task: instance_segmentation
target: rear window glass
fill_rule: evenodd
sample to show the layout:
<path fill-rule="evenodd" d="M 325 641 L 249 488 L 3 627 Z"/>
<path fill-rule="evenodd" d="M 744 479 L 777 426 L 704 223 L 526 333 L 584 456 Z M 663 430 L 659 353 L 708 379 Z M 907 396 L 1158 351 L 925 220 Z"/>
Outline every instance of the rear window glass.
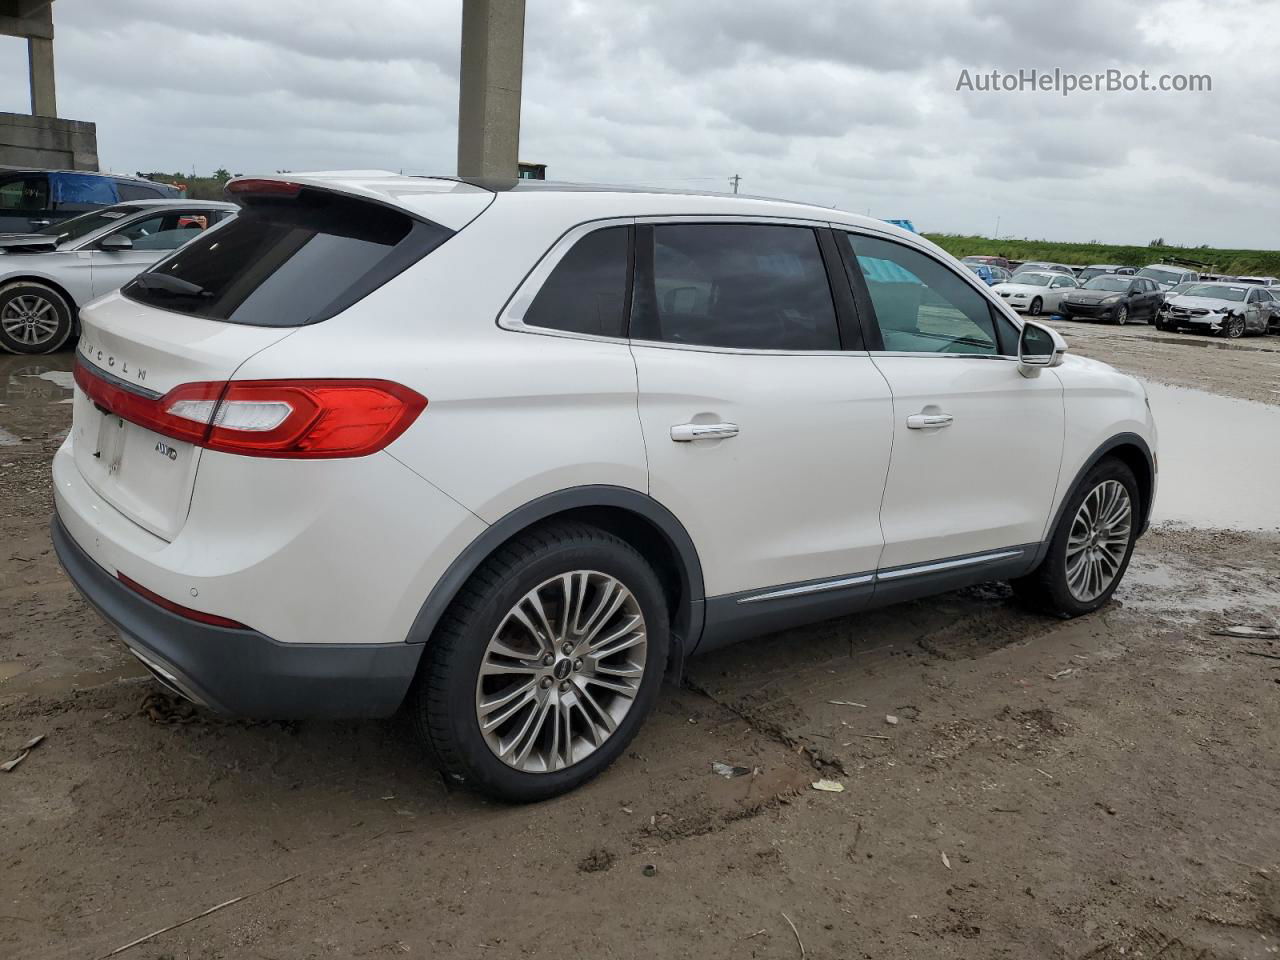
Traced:
<path fill-rule="evenodd" d="M 556 266 L 536 296 L 524 318 L 524 324 L 576 333 L 615 337 L 624 336 L 624 319 L 629 270 L 629 227 L 608 227 L 590 233 L 580 239 Z"/>
<path fill-rule="evenodd" d="M 398 211 L 326 191 L 304 189 L 294 198 L 251 200 L 234 220 L 202 235 L 125 286 L 122 292 L 131 299 L 174 312 L 250 325 L 289 327 L 325 319 L 364 296 L 452 235 L 446 228 L 414 219 Z"/>

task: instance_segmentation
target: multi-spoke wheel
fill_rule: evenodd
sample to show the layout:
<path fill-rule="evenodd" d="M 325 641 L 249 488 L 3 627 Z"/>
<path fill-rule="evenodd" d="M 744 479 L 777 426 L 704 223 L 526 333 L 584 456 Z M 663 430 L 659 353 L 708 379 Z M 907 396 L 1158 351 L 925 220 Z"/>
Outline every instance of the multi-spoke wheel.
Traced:
<path fill-rule="evenodd" d="M 1243 336 L 1246 331 L 1246 322 L 1244 316 L 1234 316 L 1229 319 L 1226 325 L 1223 329 L 1224 336 L 1230 339 L 1237 339 Z"/>
<path fill-rule="evenodd" d="M 1040 565 L 1028 575 L 1012 582 L 1019 595 L 1041 609 L 1062 616 L 1076 616 L 1096 610 L 1109 600 L 1126 570 L 1141 522 L 1141 504 L 1137 483 L 1131 469 L 1118 459 L 1106 458 L 1093 467 L 1069 496 Z"/>
<path fill-rule="evenodd" d="M 409 705 L 415 727 L 448 777 L 503 799 L 522 801 L 543 799 L 570 790 L 605 769 L 623 751 L 654 704 L 670 644 L 666 597 L 652 569 L 629 544 L 593 526 L 566 523 L 531 530 L 505 545 L 470 577 L 429 641 Z"/>
<path fill-rule="evenodd" d="M 1133 520 L 1132 500 L 1124 486 L 1118 480 L 1105 480 L 1090 491 L 1077 511 L 1071 526 L 1066 551 L 1066 569 L 1068 589 L 1075 598 L 1084 603 L 1092 602 L 1112 585 L 1127 555 Z"/>
<path fill-rule="evenodd" d="M 70 310 L 64 298 L 55 290 L 40 283 L 25 281 L 19 281 L 0 288 L 0 346 L 14 353 L 27 354 L 44 354 L 58 349 L 68 338 L 72 327 Z"/>
<path fill-rule="evenodd" d="M 548 579 L 524 595 L 509 611 L 489 641 L 476 683 L 476 719 L 493 755 L 516 769 L 537 773 L 559 770 L 585 759 L 612 736 L 633 705 L 644 675 L 647 647 L 645 618 L 633 593 L 613 576 L 591 570 L 576 570 Z"/>

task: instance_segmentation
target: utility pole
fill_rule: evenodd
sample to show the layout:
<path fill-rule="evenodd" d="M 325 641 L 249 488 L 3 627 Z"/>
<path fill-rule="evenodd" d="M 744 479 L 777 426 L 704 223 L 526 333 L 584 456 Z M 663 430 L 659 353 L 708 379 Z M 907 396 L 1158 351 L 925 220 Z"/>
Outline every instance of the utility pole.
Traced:
<path fill-rule="evenodd" d="M 997 216 L 996 223 L 994 239 L 999 240 L 999 232 L 1000 218 L 1001 217 Z"/>
<path fill-rule="evenodd" d="M 734 194 L 738 194 L 739 183 L 741 179 L 740 175 L 736 174 L 729 178 L 729 181 L 732 186 L 732 190 Z"/>
<path fill-rule="evenodd" d="M 458 144 L 458 175 L 514 179 L 517 175 L 521 96 L 525 0 L 463 0 L 460 76 Z"/>

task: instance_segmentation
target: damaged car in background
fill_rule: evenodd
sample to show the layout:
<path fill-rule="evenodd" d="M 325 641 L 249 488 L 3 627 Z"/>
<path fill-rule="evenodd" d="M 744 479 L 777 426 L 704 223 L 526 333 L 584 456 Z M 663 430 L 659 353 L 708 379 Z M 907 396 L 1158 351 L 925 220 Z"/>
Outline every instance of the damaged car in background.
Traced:
<path fill-rule="evenodd" d="M 85 213 L 29 233 L 0 233 L 0 350 L 20 354 L 47 354 L 59 349 L 77 330 L 79 308 L 92 299 L 113 290 L 210 227 L 234 215 L 238 207 L 228 202 L 156 199 L 125 202 Z"/>
<path fill-rule="evenodd" d="M 1203 333 L 1219 334 L 1231 338 L 1238 338 L 1247 333 L 1266 334 L 1278 305 L 1264 287 L 1240 283 L 1201 283 L 1192 285 L 1183 292 L 1169 297 L 1162 306 L 1157 316 L 1156 325 L 1158 329 L 1175 331 L 1185 329 Z"/>

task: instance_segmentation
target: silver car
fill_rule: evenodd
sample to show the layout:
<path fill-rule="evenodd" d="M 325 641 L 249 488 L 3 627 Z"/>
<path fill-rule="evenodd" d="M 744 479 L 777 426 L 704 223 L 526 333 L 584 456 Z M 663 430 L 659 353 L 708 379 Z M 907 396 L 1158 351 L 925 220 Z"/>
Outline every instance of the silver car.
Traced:
<path fill-rule="evenodd" d="M 50 225 L 35 233 L 0 234 L 0 349 L 19 354 L 43 354 L 59 349 L 77 330 L 79 308 L 94 298 L 111 291 L 191 239 L 233 215 L 238 208 L 232 203 L 188 200 L 138 200 L 105 207 Z"/>
<path fill-rule="evenodd" d="M 1216 282 L 1193 284 L 1183 292 L 1167 299 L 1157 316 L 1156 327 L 1162 330 L 1188 329 L 1203 333 L 1220 334 L 1229 338 L 1238 338 L 1247 333 L 1267 334 L 1275 303 L 1267 287 L 1238 283 Z"/>

